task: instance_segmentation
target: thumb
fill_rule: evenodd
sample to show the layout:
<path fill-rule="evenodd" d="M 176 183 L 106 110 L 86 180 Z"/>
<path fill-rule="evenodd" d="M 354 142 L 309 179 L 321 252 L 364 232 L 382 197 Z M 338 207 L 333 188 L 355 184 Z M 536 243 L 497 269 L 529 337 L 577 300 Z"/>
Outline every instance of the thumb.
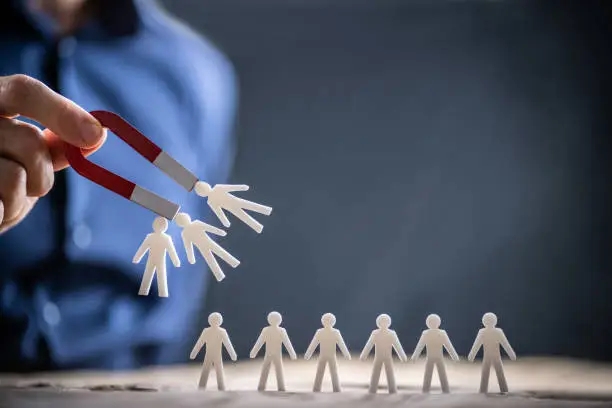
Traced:
<path fill-rule="evenodd" d="M 69 166 L 65 153 L 62 140 L 58 135 L 49 129 L 45 129 L 43 132 L 43 136 L 47 143 L 48 148 L 51 155 L 54 171 L 59 171 Z M 100 148 L 106 140 L 107 134 L 106 129 L 101 127 L 102 136 L 99 139 L 97 143 L 90 147 L 86 148 L 81 148 L 81 150 L 85 156 L 89 156 Z"/>

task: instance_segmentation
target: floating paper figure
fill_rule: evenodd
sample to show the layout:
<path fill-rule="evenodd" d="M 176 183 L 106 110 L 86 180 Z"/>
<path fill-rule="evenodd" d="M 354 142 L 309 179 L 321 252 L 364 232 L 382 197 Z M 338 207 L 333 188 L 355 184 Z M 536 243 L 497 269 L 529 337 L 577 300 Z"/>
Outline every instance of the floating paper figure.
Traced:
<path fill-rule="evenodd" d="M 250 187 L 246 185 L 234 185 L 218 184 L 211 188 L 209 184 L 199 180 L 195 185 L 195 193 L 202 197 L 207 197 L 207 202 L 212 211 L 214 212 L 222 224 L 228 229 L 231 225 L 230 221 L 224 212 L 224 209 L 228 211 L 258 233 L 262 233 L 263 225 L 250 216 L 245 210 L 252 211 L 266 215 L 270 215 L 272 211 L 271 207 L 266 206 L 237 197 L 233 196 L 230 192 L 247 191 Z"/>
<path fill-rule="evenodd" d="M 168 223 L 166 219 L 162 217 L 156 217 L 153 223 L 153 233 L 148 234 L 137 251 L 133 259 L 133 263 L 139 263 L 147 252 L 149 253 L 144 273 L 138 295 L 148 295 L 154 274 L 157 273 L 158 296 L 162 297 L 168 297 L 168 292 L 166 270 L 166 253 L 168 253 L 173 263 L 176 267 L 180 267 L 180 261 L 177 254 L 171 237 L 165 233 L 168 227 Z"/>
<path fill-rule="evenodd" d="M 221 258 L 233 268 L 236 268 L 241 262 L 234 257 L 206 234 L 210 233 L 225 237 L 226 232 L 220 229 L 200 221 L 192 221 L 189 215 L 185 213 L 179 213 L 176 217 L 176 223 L 183 229 L 181 233 L 187 255 L 188 263 L 195 264 L 195 257 L 193 247 L 195 245 L 203 256 L 215 278 L 219 281 L 223 280 L 225 276 L 216 259 L 215 255 Z"/>

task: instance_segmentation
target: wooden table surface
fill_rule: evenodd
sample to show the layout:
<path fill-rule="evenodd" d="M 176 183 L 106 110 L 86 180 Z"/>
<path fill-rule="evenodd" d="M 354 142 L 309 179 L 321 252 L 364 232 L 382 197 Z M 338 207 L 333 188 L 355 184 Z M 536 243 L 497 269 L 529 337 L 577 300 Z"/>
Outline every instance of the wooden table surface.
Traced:
<path fill-rule="evenodd" d="M 281 393 L 272 391 L 276 385 L 273 370 L 268 385 L 269 392 L 261 393 L 256 392 L 261 360 L 226 364 L 226 392 L 217 392 L 214 374 L 210 378 L 208 391 L 197 390 L 200 369 L 198 365 L 146 369 L 130 372 L 84 372 L 45 373 L 30 375 L 0 374 L 0 407 L 125 407 L 133 408 L 180 407 L 271 407 L 292 406 L 317 407 L 360 406 L 395 407 L 570 407 L 612 407 L 612 365 L 548 358 L 527 358 L 514 362 L 504 362 L 510 390 L 508 395 L 481 395 L 477 393 L 480 371 L 479 364 L 446 362 L 452 394 L 440 395 L 435 372 L 432 393 L 424 396 L 420 391 L 425 362 L 407 363 L 396 363 L 396 372 L 399 388 L 399 394 L 389 396 L 383 386 L 375 396 L 366 393 L 372 361 L 362 362 L 354 360 L 340 360 L 340 377 L 344 392 L 333 395 L 327 374 L 324 381 L 323 393 L 317 394 L 310 392 L 316 368 L 315 361 L 285 361 L 287 392 Z M 490 391 L 498 390 L 492 373 Z M 385 384 L 383 373 L 381 384 Z"/>

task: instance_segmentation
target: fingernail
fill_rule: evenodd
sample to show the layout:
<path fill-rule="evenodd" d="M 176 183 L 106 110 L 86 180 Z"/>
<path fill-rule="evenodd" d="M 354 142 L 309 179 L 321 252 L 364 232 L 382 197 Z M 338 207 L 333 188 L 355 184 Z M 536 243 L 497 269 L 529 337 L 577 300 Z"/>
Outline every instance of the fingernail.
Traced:
<path fill-rule="evenodd" d="M 99 122 L 94 119 L 94 120 L 83 122 L 81 126 L 81 135 L 84 141 L 90 145 L 94 145 L 99 142 L 103 135 L 103 127 Z"/>

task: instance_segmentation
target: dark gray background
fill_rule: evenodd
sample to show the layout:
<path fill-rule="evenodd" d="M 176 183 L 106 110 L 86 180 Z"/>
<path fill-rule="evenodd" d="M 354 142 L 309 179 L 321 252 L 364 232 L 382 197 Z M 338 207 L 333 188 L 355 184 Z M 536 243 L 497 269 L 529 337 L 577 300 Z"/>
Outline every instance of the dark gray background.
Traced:
<path fill-rule="evenodd" d="M 270 204 L 275 208 L 261 237 L 237 224 L 223 244 L 244 262 L 222 284 L 212 284 L 206 309 L 222 311 L 238 353 L 246 356 L 271 310 L 281 311 L 297 351 L 304 351 L 324 312 L 333 312 L 350 348 L 357 352 L 364 345 L 378 313 L 388 312 L 405 348 L 412 351 L 428 313 L 438 312 L 460 355 L 468 352 L 484 312 L 494 310 L 518 354 L 558 354 L 612 360 L 612 270 L 612 202 L 610 44 L 611 11 L 606 1 L 274 0 L 166 0 L 167 8 L 218 43 L 235 64 L 241 83 L 241 109 L 237 131 L 239 147 L 233 181 L 253 186 L 248 198 Z"/>

